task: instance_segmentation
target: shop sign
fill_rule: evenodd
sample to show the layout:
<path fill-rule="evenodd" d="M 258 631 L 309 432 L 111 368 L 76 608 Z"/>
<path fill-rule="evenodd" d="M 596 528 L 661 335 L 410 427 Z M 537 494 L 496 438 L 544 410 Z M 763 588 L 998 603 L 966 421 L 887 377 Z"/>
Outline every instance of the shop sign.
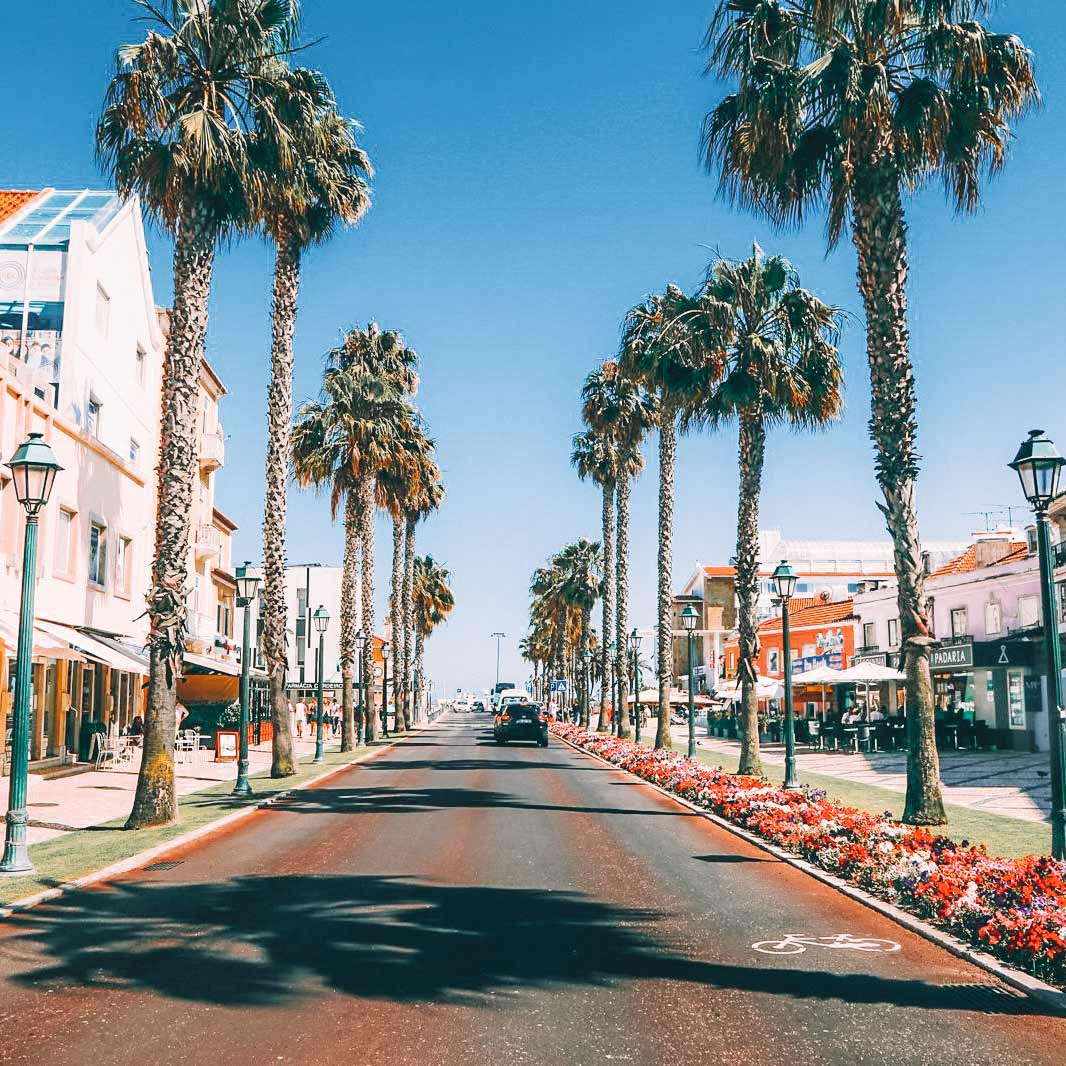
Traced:
<path fill-rule="evenodd" d="M 804 672 L 820 666 L 835 669 L 843 669 L 843 653 L 838 651 L 825 654 L 803 657 L 794 659 L 792 663 L 792 670 L 793 674 Z"/>
<path fill-rule="evenodd" d="M 932 648 L 930 655 L 930 666 L 932 670 L 947 671 L 970 668 L 974 667 L 974 649 L 973 642 L 968 642 L 949 645 L 944 645 Z"/>
<path fill-rule="evenodd" d="M 1029 675 L 1024 678 L 1024 703 L 1026 712 L 1031 715 L 1043 712 L 1043 692 L 1042 677 Z"/>
<path fill-rule="evenodd" d="M 1011 667 L 1032 666 L 1034 657 L 1034 643 L 1026 641 L 988 641 L 974 643 L 974 664 L 980 667 Z"/>

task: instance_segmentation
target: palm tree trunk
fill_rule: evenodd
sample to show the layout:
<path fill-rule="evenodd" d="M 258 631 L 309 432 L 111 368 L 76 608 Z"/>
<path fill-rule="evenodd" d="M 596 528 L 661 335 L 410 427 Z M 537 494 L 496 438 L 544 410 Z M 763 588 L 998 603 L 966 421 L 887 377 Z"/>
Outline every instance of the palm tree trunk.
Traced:
<path fill-rule="evenodd" d="M 414 564 L 416 548 L 416 519 L 409 515 L 406 520 L 404 554 L 404 567 L 402 597 L 402 621 L 404 634 L 402 674 L 402 686 L 405 723 L 409 728 L 420 712 L 412 700 L 413 691 L 412 678 L 414 631 L 414 606 L 413 602 Z"/>
<path fill-rule="evenodd" d="M 286 502 L 289 465 L 289 446 L 292 417 L 293 342 L 300 275 L 300 245 L 295 239 L 279 239 L 276 245 L 272 323 L 271 379 L 268 390 L 266 476 L 263 525 L 263 624 L 262 647 L 269 675 L 270 700 L 273 729 L 271 775 L 275 779 L 295 773 L 292 742 L 292 725 L 285 688 L 287 660 L 285 581 L 286 552 L 285 546 Z"/>
<path fill-rule="evenodd" d="M 655 748 L 671 747 L 669 701 L 672 677 L 672 544 L 677 433 L 675 409 L 668 407 L 663 411 L 660 423 L 659 457 L 660 465 L 659 503 L 658 598 L 658 676 L 659 686 L 658 717 Z"/>
<path fill-rule="evenodd" d="M 763 772 L 760 753 L 757 679 L 760 648 L 758 636 L 757 604 L 759 591 L 758 574 L 759 558 L 758 535 L 760 491 L 765 451 L 765 429 L 760 415 L 745 411 L 741 414 L 739 434 L 739 487 L 736 565 L 736 592 L 738 604 L 739 674 L 741 681 L 741 747 L 739 773 L 761 776 Z"/>
<path fill-rule="evenodd" d="M 403 642 L 404 638 L 402 597 L 403 574 L 404 521 L 402 517 L 393 517 L 392 526 L 392 563 L 390 597 L 390 622 L 392 637 L 392 657 L 393 669 L 392 688 L 394 696 L 395 714 L 394 729 L 396 733 L 404 732 L 406 725 L 401 699 L 402 687 L 402 665 L 404 654 Z"/>
<path fill-rule="evenodd" d="M 414 637 L 414 664 L 413 693 L 416 707 L 421 708 L 421 701 L 423 697 L 424 683 L 423 665 L 424 645 L 424 639 L 421 631 L 416 629 Z"/>
<path fill-rule="evenodd" d="M 346 495 L 344 523 L 345 541 L 342 572 L 339 651 L 342 675 L 342 716 L 341 751 L 352 751 L 356 746 L 356 732 L 353 677 L 355 658 L 357 651 L 356 633 L 358 628 L 357 611 L 357 591 L 359 527 L 358 499 L 356 493 L 350 492 Z"/>
<path fill-rule="evenodd" d="M 612 688 L 613 668 L 609 648 L 613 628 L 616 573 L 614 569 L 614 508 L 615 486 L 612 481 L 603 486 L 602 512 L 601 516 L 603 555 L 603 586 L 600 661 L 601 693 L 597 732 L 606 732 L 608 727 L 608 710 Z"/>
<path fill-rule="evenodd" d="M 360 540 L 362 555 L 361 591 L 362 605 L 362 625 L 367 639 L 364 645 L 362 676 L 365 680 L 364 705 L 364 739 L 369 744 L 375 739 L 377 718 L 374 705 L 373 645 L 374 627 L 374 527 L 375 500 L 373 481 L 369 478 L 364 478 L 360 486 L 360 519 L 361 533 Z"/>
<path fill-rule="evenodd" d="M 889 163 L 869 164 L 854 187 L 866 193 L 854 199 L 853 239 L 858 253 L 858 277 L 867 319 L 867 340 L 872 396 L 870 432 L 875 448 L 877 478 L 886 502 L 880 505 L 893 544 L 906 683 L 908 762 L 904 820 L 912 824 L 938 825 L 946 822 L 940 782 L 929 653 L 934 634 L 930 630 L 924 590 L 924 576 L 916 506 L 916 486 L 918 473 L 916 391 L 909 351 L 906 288 L 908 270 L 906 228 L 897 174 Z"/>
<path fill-rule="evenodd" d="M 618 717 L 618 729 L 620 738 L 629 738 L 631 734 L 628 711 L 629 665 L 627 656 L 629 539 L 629 503 L 631 480 L 626 474 L 617 482 L 617 517 L 616 590 L 617 601 L 615 641 L 616 647 L 615 675 L 619 695 L 618 706 L 614 711 Z M 634 708 L 639 714 L 639 707 Z"/>
<path fill-rule="evenodd" d="M 178 811 L 173 756 L 176 727 L 176 681 L 184 650 L 187 608 L 188 555 L 193 495 L 198 463 L 196 423 L 214 252 L 214 233 L 201 213 L 190 207 L 180 222 L 174 253 L 174 298 L 164 368 L 160 461 L 157 470 L 157 505 L 152 584 L 147 600 L 150 629 L 149 696 L 145 716 L 142 762 L 127 828 L 136 829 L 175 822 Z"/>

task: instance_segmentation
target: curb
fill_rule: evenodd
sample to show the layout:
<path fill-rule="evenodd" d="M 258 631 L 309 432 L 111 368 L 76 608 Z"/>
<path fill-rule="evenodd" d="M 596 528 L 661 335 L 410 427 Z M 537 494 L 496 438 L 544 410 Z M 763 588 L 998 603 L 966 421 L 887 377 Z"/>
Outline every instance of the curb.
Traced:
<path fill-rule="evenodd" d="M 800 870 L 852 899 L 996 977 L 1004 983 L 1062 1014 L 1066 1014 L 1066 992 L 972 947 L 953 935 L 943 931 L 910 913 L 871 894 L 699 806 L 583 748 L 558 734 L 553 735 L 574 750 L 640 782 L 688 810 L 697 814 L 759 849 Z"/>
<path fill-rule="evenodd" d="M 44 890 L 0 906 L 0 921 L 45 902 L 59 898 L 73 891 L 99 883 L 148 865 L 152 860 L 241 821 L 273 806 L 295 793 L 311 788 L 355 766 L 372 760 L 402 743 L 405 738 L 423 732 L 440 719 L 420 727 L 410 729 L 402 736 L 342 764 L 331 767 L 322 773 L 259 802 L 255 802 L 153 847 L 52 888 Z"/>

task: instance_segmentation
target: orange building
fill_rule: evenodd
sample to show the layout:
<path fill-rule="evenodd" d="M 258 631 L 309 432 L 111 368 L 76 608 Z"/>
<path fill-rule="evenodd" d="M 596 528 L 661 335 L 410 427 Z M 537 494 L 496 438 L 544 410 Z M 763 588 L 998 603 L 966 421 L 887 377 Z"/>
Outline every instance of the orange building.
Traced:
<path fill-rule="evenodd" d="M 823 598 L 801 598 L 793 599 L 790 606 L 790 646 L 793 675 L 821 665 L 842 670 L 850 666 L 860 640 L 860 621 L 854 610 L 853 600 L 830 601 Z M 758 659 L 758 674 L 781 680 L 784 676 L 782 618 L 777 615 L 762 622 L 758 628 L 760 651 Z M 734 634 L 726 643 L 724 649 L 725 677 L 730 680 L 736 679 L 739 659 L 739 642 Z M 804 708 L 803 693 L 794 694 L 794 708 L 801 713 Z"/>

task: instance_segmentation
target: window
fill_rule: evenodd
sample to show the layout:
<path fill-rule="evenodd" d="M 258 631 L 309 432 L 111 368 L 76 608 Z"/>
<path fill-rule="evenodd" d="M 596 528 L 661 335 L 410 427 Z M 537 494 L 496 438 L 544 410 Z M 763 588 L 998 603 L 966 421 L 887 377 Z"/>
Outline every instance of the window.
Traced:
<path fill-rule="evenodd" d="M 118 539 L 116 554 L 115 579 L 117 590 L 125 595 L 129 595 L 131 586 L 132 546 L 131 538 L 123 536 Z"/>
<path fill-rule="evenodd" d="M 131 438 L 129 444 L 129 461 L 132 466 L 137 466 L 139 461 L 140 445 L 135 439 Z"/>
<path fill-rule="evenodd" d="M 1038 540 L 1038 532 L 1036 526 L 1031 526 L 1026 528 L 1027 548 L 1029 556 L 1037 556 L 1039 551 Z"/>
<path fill-rule="evenodd" d="M 297 636 L 296 641 L 296 652 L 297 664 L 302 667 L 305 663 L 306 659 L 306 638 L 302 634 Z"/>
<path fill-rule="evenodd" d="M 1066 583 L 1061 583 L 1057 586 L 1059 597 L 1059 619 L 1060 623 L 1066 623 Z"/>
<path fill-rule="evenodd" d="M 1008 724 L 1010 729 L 1024 729 L 1026 725 L 1026 720 L 1024 700 L 1024 677 L 1020 671 L 1010 670 L 1007 677 L 1008 697 Z"/>
<path fill-rule="evenodd" d="M 950 614 L 951 624 L 951 635 L 956 638 L 966 636 L 968 632 L 968 627 L 967 612 L 966 608 L 957 608 L 951 610 Z"/>
<path fill-rule="evenodd" d="M 95 323 L 97 331 L 101 336 L 106 337 L 109 331 L 110 311 L 110 298 L 108 294 L 98 283 L 96 289 L 95 314 Z"/>
<path fill-rule="evenodd" d="M 147 355 L 144 349 L 138 344 L 136 351 L 135 360 L 135 369 L 137 382 L 142 387 L 144 387 L 146 380 Z"/>
<path fill-rule="evenodd" d="M 1035 595 L 1019 596 L 1018 603 L 1018 618 L 1020 627 L 1025 628 L 1039 625 L 1039 601 Z"/>
<path fill-rule="evenodd" d="M 768 649 L 768 671 L 771 676 L 776 675 L 781 672 L 780 649 L 773 648 Z"/>
<path fill-rule="evenodd" d="M 809 595 L 812 591 L 812 585 L 808 582 L 798 582 L 796 588 L 796 593 L 799 595 Z"/>
<path fill-rule="evenodd" d="M 88 574 L 89 582 L 101 587 L 106 586 L 106 528 L 101 524 L 94 521 L 90 523 L 89 544 L 89 570 Z"/>
<path fill-rule="evenodd" d="M 864 646 L 868 648 L 875 647 L 877 641 L 876 630 L 876 626 L 874 622 L 863 623 L 863 638 Z"/>
<path fill-rule="evenodd" d="M 847 592 L 850 594 L 855 594 L 858 590 L 858 583 L 854 582 L 847 583 Z"/>
<path fill-rule="evenodd" d="M 223 602 L 219 602 L 217 606 L 217 614 L 216 623 L 218 633 L 227 637 L 231 635 L 231 608 L 228 603 Z"/>
<path fill-rule="evenodd" d="M 934 638 L 936 634 L 935 617 L 935 604 L 933 599 L 929 598 L 926 602 L 926 612 L 928 620 L 929 632 Z"/>
<path fill-rule="evenodd" d="M 102 407 L 100 401 L 90 396 L 86 410 L 86 432 L 93 437 L 99 437 L 99 426 Z"/>
<path fill-rule="evenodd" d="M 62 507 L 57 514 L 54 566 L 56 573 L 67 575 L 71 573 L 71 552 L 73 541 L 73 530 L 75 518 L 75 513 Z"/>
<path fill-rule="evenodd" d="M 888 645 L 890 649 L 899 646 L 899 619 L 888 619 Z"/>
<path fill-rule="evenodd" d="M 985 605 L 985 625 L 986 635 L 990 636 L 999 635 L 1002 631 L 1001 606 L 995 602 L 990 602 Z"/>

